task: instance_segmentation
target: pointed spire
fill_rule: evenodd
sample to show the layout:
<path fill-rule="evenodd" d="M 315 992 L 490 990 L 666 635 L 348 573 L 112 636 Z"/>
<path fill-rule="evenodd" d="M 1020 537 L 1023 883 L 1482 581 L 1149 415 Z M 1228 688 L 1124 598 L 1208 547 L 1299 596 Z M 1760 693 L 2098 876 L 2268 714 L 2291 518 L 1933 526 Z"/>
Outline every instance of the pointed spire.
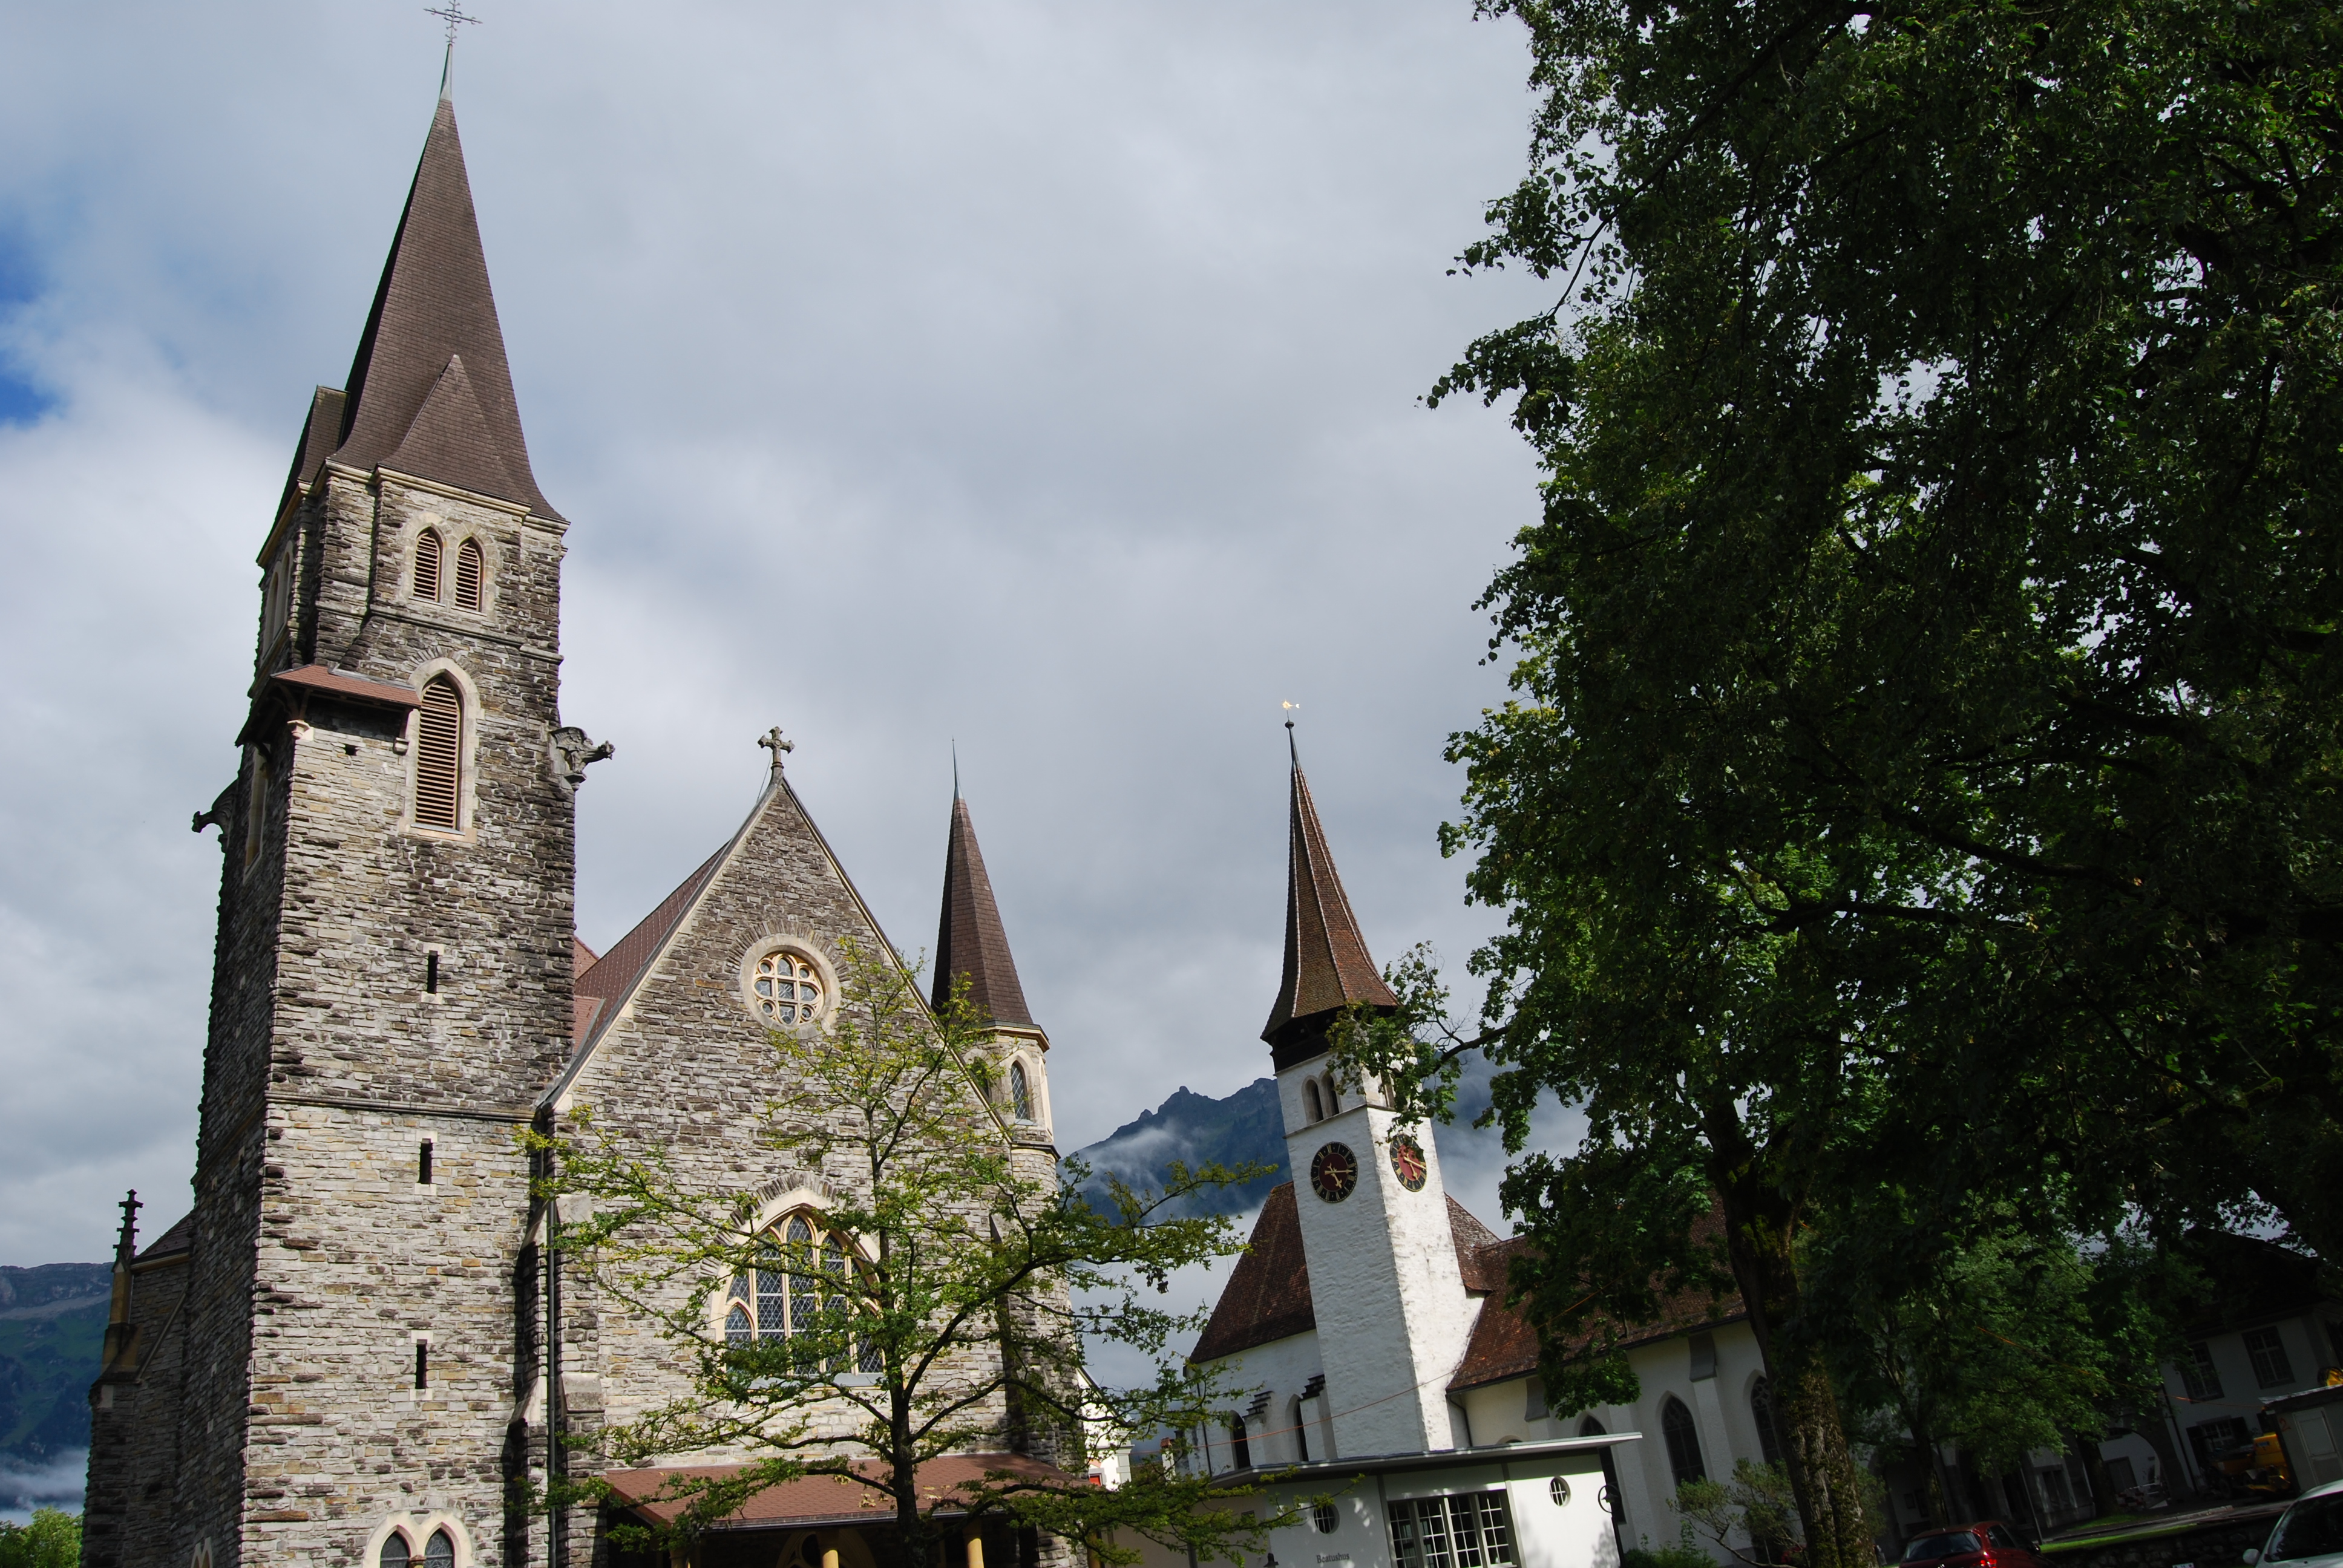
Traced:
<path fill-rule="evenodd" d="M 950 1000 L 958 977 L 968 976 L 968 998 L 979 1014 L 997 1026 L 1036 1029 L 1024 997 L 965 800 L 959 796 L 956 779 L 931 1000 L 939 1012 Z"/>
<path fill-rule="evenodd" d="M 490 286 L 451 102 L 441 100 L 434 119 L 349 376 L 336 462 L 364 471 L 384 467 L 526 506 L 539 516 L 560 520 L 538 487 L 531 470 Z"/>
<path fill-rule="evenodd" d="M 1282 981 L 1262 1039 L 1272 1046 L 1273 1059 L 1280 1069 L 1322 1051 L 1321 1036 L 1337 1010 L 1354 1002 L 1392 1009 L 1398 1002 L 1381 978 L 1362 935 L 1330 852 L 1294 745 L 1288 721 L 1291 772 L 1289 891 Z"/>

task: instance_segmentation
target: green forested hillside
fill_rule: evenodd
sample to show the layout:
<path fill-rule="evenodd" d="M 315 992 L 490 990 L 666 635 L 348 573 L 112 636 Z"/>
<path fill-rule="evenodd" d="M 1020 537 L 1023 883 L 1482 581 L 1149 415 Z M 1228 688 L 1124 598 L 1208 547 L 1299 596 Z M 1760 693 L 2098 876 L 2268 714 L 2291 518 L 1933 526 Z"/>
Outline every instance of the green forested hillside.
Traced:
<path fill-rule="evenodd" d="M 96 1373 L 107 1314 L 108 1267 L 101 1264 L 52 1264 L 33 1268 L 0 1267 L 0 1458 L 37 1465 L 89 1443 L 87 1391 Z"/>

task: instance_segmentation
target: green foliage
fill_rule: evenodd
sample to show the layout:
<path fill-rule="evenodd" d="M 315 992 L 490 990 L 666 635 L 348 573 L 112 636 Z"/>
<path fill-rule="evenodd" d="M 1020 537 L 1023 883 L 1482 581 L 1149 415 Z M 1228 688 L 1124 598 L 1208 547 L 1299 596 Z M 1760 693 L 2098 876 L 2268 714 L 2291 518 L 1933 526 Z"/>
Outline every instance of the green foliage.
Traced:
<path fill-rule="evenodd" d="M 66 1450 L 87 1446 L 90 1438 L 87 1390 L 100 1370 L 102 1343 L 108 1315 L 107 1302 L 100 1301 L 50 1315 L 0 1319 L 0 1388 L 8 1392 L 0 1397 L 0 1454 L 37 1463 Z M 96 1291 L 106 1289 L 102 1271 L 91 1269 Z"/>
<path fill-rule="evenodd" d="M 1646 1545 L 1629 1549 L 1622 1555 L 1623 1568 L 1715 1568 L 1714 1558 L 1687 1542 L 1654 1548 Z"/>
<path fill-rule="evenodd" d="M 1241 1495 L 1168 1466 L 1143 1465 L 1118 1490 L 1088 1483 L 1088 1459 L 1127 1447 L 1131 1433 L 1196 1428 L 1229 1404 L 1227 1392 L 1183 1366 L 1170 1347 L 1202 1323 L 1148 1304 L 1177 1268 L 1237 1250 L 1226 1217 L 1166 1218 L 1169 1204 L 1254 1172 L 1175 1166 L 1146 1197 L 1114 1181 L 1102 1209 L 1080 1197 L 1081 1168 L 1041 1181 L 1021 1173 L 976 1070 L 993 1037 L 958 993 L 940 1019 L 930 1016 L 905 971 L 886 955 L 840 944 L 840 1008 L 823 1030 L 772 1033 L 772 1082 L 791 1086 L 760 1115 L 761 1174 L 786 1174 L 834 1193 L 821 1223 L 854 1241 L 853 1253 L 765 1237 L 748 1185 L 707 1189 L 679 1177 L 662 1149 L 605 1134 L 584 1106 L 570 1136 L 529 1141 L 548 1169 L 538 1193 L 582 1215 L 562 1237 L 603 1292 L 660 1335 L 689 1392 L 596 1434 L 601 1451 L 625 1466 L 727 1447 L 751 1456 L 734 1476 L 678 1480 L 661 1500 L 685 1504 L 672 1531 L 628 1530 L 638 1546 L 703 1531 L 763 1488 L 807 1475 L 836 1475 L 892 1512 L 904 1563 L 929 1561 L 937 1506 L 960 1507 L 1066 1535 L 1113 1564 L 1136 1561 L 1135 1536 L 1207 1556 L 1236 1557 L 1278 1523 L 1200 1504 Z M 820 1306 L 784 1336 L 727 1342 L 719 1312 L 736 1278 L 776 1277 Z M 912 1483 L 919 1465 L 949 1453 L 1020 1449 L 1052 1451 L 1059 1472 L 1002 1471 L 947 1497 L 921 1496 Z M 1157 1363 L 1152 1385 L 1104 1390 L 1081 1373 L 1085 1336 L 1136 1347 Z M 580 1496 L 604 1499 L 599 1483 L 585 1483 Z"/>
<path fill-rule="evenodd" d="M 1746 1458 L 1737 1461 L 1729 1483 L 1705 1479 L 1680 1483 L 1672 1502 L 1684 1520 L 1740 1562 L 1755 1565 L 1782 1563 L 1795 1535 L 1795 1501 L 1787 1473 L 1780 1466 L 1754 1463 Z M 1733 1543 L 1736 1533 L 1750 1543 L 1747 1553 Z"/>
<path fill-rule="evenodd" d="M 0 1520 L 0 1568 L 78 1568 L 81 1557 L 81 1521 L 79 1516 L 51 1509 L 36 1509 L 26 1525 Z"/>

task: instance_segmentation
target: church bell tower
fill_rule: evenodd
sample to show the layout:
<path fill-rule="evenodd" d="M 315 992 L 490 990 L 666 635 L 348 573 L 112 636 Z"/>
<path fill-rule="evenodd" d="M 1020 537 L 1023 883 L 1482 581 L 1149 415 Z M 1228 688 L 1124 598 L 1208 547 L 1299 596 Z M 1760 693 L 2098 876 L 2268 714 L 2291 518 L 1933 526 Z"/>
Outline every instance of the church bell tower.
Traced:
<path fill-rule="evenodd" d="M 1428 1127 L 1403 1131 L 1377 1085 L 1340 1082 L 1332 1070 L 1330 1031 L 1344 1010 L 1357 1005 L 1386 1013 L 1398 1004 L 1375 968 L 1344 891 L 1295 751 L 1291 769 L 1289 883 L 1282 986 L 1262 1039 L 1272 1048 L 1316 1328 L 1322 1345 L 1340 1344 L 1343 1382 L 1325 1388 L 1335 1452 L 1342 1456 L 1411 1452 L 1455 1447 L 1445 1389 L 1472 1329 L 1435 1145 Z"/>
<path fill-rule="evenodd" d="M 459 1563 L 545 1562 L 544 1523 L 525 1509 L 528 1467 L 547 1452 L 535 1346 L 529 1174 L 514 1134 L 565 1059 L 572 1015 L 574 790 L 597 751 L 558 714 L 560 570 L 567 523 L 538 487 L 522 431 L 451 102 L 442 93 L 345 386 L 317 389 L 260 552 L 262 613 L 236 779 L 196 823 L 221 827 L 225 863 L 201 1113 L 177 1466 L 151 1520 L 124 1532 L 129 1563 L 375 1562 L 394 1533 L 412 1543 L 418 1563 L 444 1533 Z"/>

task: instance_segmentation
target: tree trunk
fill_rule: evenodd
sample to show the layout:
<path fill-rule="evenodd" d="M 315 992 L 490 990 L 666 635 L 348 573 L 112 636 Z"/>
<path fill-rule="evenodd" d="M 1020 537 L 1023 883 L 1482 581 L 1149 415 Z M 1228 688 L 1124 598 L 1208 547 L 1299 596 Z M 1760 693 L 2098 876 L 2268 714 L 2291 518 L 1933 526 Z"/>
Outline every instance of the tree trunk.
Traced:
<path fill-rule="evenodd" d="M 1729 1259 L 1764 1358 L 1806 1545 L 1808 1568 L 1874 1568 L 1877 1552 L 1865 1519 L 1855 1464 L 1847 1444 L 1835 1394 L 1818 1349 L 1792 1329 L 1799 1309 L 1799 1291 L 1792 1251 L 1796 1216 L 1792 1201 L 1755 1175 L 1755 1158 L 1731 1105 L 1712 1107 L 1704 1121 L 1713 1157 L 1711 1177 L 1723 1206 Z"/>
<path fill-rule="evenodd" d="M 2100 1445 L 2076 1433 L 2062 1433 L 2069 1448 L 2083 1460 L 2086 1482 L 2096 1518 L 2115 1513 L 2117 1505 L 2111 1481 L 2107 1474 Z"/>

